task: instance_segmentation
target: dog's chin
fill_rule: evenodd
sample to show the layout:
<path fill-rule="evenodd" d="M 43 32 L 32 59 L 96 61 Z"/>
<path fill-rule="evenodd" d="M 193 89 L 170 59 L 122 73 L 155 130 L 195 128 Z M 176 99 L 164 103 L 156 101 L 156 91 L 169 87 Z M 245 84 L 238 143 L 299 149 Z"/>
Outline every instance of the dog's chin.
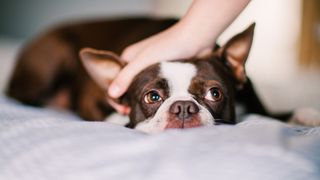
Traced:
<path fill-rule="evenodd" d="M 191 128 L 198 127 L 202 125 L 201 122 L 200 118 L 198 116 L 195 116 L 182 120 L 175 117 L 169 117 L 168 122 L 165 128 L 166 129 L 176 129 Z"/>
<path fill-rule="evenodd" d="M 172 114 L 167 111 L 168 108 L 164 108 L 163 104 L 154 116 L 150 117 L 146 120 L 142 121 L 135 125 L 134 129 L 144 132 L 148 134 L 154 134 L 162 132 L 167 129 L 176 129 L 193 128 L 203 126 L 209 127 L 214 126 L 214 119 L 208 110 L 201 106 L 200 107 L 199 105 L 200 109 L 199 113 L 195 114 L 189 115 L 189 117 L 182 119 L 176 116 L 176 114 Z"/>

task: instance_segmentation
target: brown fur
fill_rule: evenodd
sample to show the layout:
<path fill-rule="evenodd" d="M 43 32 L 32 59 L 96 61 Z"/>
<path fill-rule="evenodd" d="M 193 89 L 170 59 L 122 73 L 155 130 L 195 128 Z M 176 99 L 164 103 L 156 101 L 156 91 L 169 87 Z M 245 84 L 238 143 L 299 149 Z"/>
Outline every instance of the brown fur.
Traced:
<path fill-rule="evenodd" d="M 87 120 L 101 121 L 114 110 L 105 102 L 105 93 L 87 74 L 80 62 L 78 53 L 81 48 L 88 47 L 99 49 L 107 49 L 116 53 L 120 54 L 125 47 L 140 40 L 157 33 L 167 28 L 176 22 L 176 20 L 170 19 L 162 20 L 158 20 L 146 18 L 134 18 L 130 19 L 99 21 L 93 21 L 71 25 L 67 25 L 48 31 L 25 45 L 18 57 L 17 64 L 15 68 L 8 87 L 8 95 L 24 103 L 38 106 L 42 106 L 53 101 L 52 97 L 62 89 L 70 89 L 71 93 L 70 102 L 63 102 L 69 104 L 71 109 Z"/>
<path fill-rule="evenodd" d="M 107 102 L 106 88 L 104 84 L 108 85 L 111 81 L 94 81 L 88 74 L 81 63 L 78 54 L 81 48 L 88 47 L 99 49 L 105 49 L 119 54 L 129 45 L 166 29 L 177 21 L 171 19 L 163 20 L 157 20 L 145 18 L 135 18 L 109 21 L 90 22 L 64 26 L 55 29 L 43 34 L 26 45 L 22 50 L 8 88 L 8 95 L 24 103 L 39 106 L 54 104 L 74 111 L 86 120 L 97 121 L 103 120 L 114 110 Z M 223 120 L 227 123 L 235 124 L 235 94 L 246 95 L 241 97 L 246 106 L 251 108 L 249 112 L 267 114 L 252 88 L 250 81 L 245 81 L 244 66 L 252 41 L 254 25 L 252 25 L 244 32 L 234 37 L 223 47 L 216 47 L 211 55 L 200 59 L 194 58 L 179 61 L 193 63 L 198 69 L 197 75 L 192 81 L 189 91 L 201 105 L 205 106 L 216 120 Z M 154 115 L 157 109 L 161 106 L 161 102 L 147 105 L 142 99 L 148 90 L 157 89 L 165 101 L 169 96 L 167 80 L 159 78 L 159 63 L 147 68 L 136 76 L 129 88 L 127 93 L 116 102 L 131 106 L 129 127 L 134 127 L 140 122 Z M 176 117 L 171 117 L 167 128 L 188 127 L 199 126 L 200 121 L 198 115 L 192 115 L 191 121 L 179 122 Z M 79 54 L 85 58 L 93 54 L 98 60 L 109 56 L 113 62 L 118 58 L 113 53 L 88 49 Z M 219 87 L 223 93 L 223 98 L 218 102 L 209 101 L 204 98 L 205 94 L 213 85 Z M 243 90 L 238 91 L 241 86 Z M 119 62 L 122 68 L 123 63 Z"/>

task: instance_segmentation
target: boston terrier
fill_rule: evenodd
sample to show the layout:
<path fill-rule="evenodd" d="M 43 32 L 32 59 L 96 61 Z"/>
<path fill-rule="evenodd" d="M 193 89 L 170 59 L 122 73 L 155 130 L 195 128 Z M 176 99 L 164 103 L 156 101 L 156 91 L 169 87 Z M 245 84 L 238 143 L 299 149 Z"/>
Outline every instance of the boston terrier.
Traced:
<path fill-rule="evenodd" d="M 125 47 L 140 40 L 164 30 L 174 24 L 177 20 L 167 19 L 132 18 L 128 19 L 101 21 L 65 25 L 44 33 L 27 44 L 21 51 L 8 88 L 8 95 L 24 103 L 37 106 L 51 105 L 72 110 L 85 120 L 94 121 L 103 121 L 121 106 L 127 107 L 130 121 L 125 126 L 149 133 L 157 133 L 169 128 L 189 128 L 203 126 L 214 126 L 222 123 L 231 124 L 236 124 L 235 106 L 236 102 L 243 104 L 247 113 L 257 113 L 263 115 L 269 115 L 258 98 L 250 81 L 247 77 L 245 71 L 245 64 L 252 44 L 255 24 L 253 24 L 244 31 L 231 38 L 225 45 L 213 47 L 212 53 L 200 58 L 194 57 L 187 59 L 182 59 L 154 64 L 145 69 L 136 76 L 125 95 L 118 99 L 112 99 L 106 93 L 109 85 L 119 72 L 126 64 L 117 54 L 121 53 Z"/>

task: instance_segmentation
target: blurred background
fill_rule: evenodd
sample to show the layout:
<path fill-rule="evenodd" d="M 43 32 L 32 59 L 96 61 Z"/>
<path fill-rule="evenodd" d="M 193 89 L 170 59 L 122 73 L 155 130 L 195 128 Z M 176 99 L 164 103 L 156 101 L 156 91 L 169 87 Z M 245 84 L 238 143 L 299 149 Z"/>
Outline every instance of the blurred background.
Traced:
<path fill-rule="evenodd" d="M 255 84 L 258 92 L 264 103 L 270 111 L 277 112 L 287 111 L 302 107 L 312 107 L 320 109 L 320 0 L 253 0 L 237 19 L 221 36 L 217 41 L 222 44 L 235 34 L 243 30 L 253 22 L 257 23 L 252 51 L 247 62 L 247 72 Z M 53 1 L 35 0 L 0 0 L 0 89 L 2 93 L 14 64 L 15 56 L 22 44 L 41 31 L 59 23 L 100 18 L 122 17 L 143 15 L 161 17 L 180 17 L 186 12 L 192 0 L 84 0 L 57 0 Z"/>

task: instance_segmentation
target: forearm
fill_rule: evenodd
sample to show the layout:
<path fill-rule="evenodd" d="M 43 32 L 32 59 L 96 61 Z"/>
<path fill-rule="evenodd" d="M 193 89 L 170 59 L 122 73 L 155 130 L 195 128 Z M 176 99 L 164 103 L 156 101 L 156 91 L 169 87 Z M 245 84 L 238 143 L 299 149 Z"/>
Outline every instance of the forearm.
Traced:
<path fill-rule="evenodd" d="M 111 97 L 117 98 L 125 92 L 136 74 L 138 73 L 148 66 L 154 63 L 164 61 L 189 58 L 195 56 L 201 56 L 206 55 L 211 52 L 216 39 L 220 34 L 240 13 L 246 6 L 250 0 L 194 0 L 191 6 L 185 16 L 180 21 L 170 28 L 146 39 L 127 47 L 122 54 L 121 58 L 128 62 L 128 65 L 123 69 L 121 71 L 108 90 Z"/>
<path fill-rule="evenodd" d="M 198 46 L 200 50 L 206 48 L 213 46 L 217 38 L 233 21 L 242 11 L 246 7 L 250 0 L 194 0 L 191 6 L 185 16 L 177 23 L 175 28 L 180 32 L 181 36 L 187 37 L 192 39 L 196 46 Z"/>

